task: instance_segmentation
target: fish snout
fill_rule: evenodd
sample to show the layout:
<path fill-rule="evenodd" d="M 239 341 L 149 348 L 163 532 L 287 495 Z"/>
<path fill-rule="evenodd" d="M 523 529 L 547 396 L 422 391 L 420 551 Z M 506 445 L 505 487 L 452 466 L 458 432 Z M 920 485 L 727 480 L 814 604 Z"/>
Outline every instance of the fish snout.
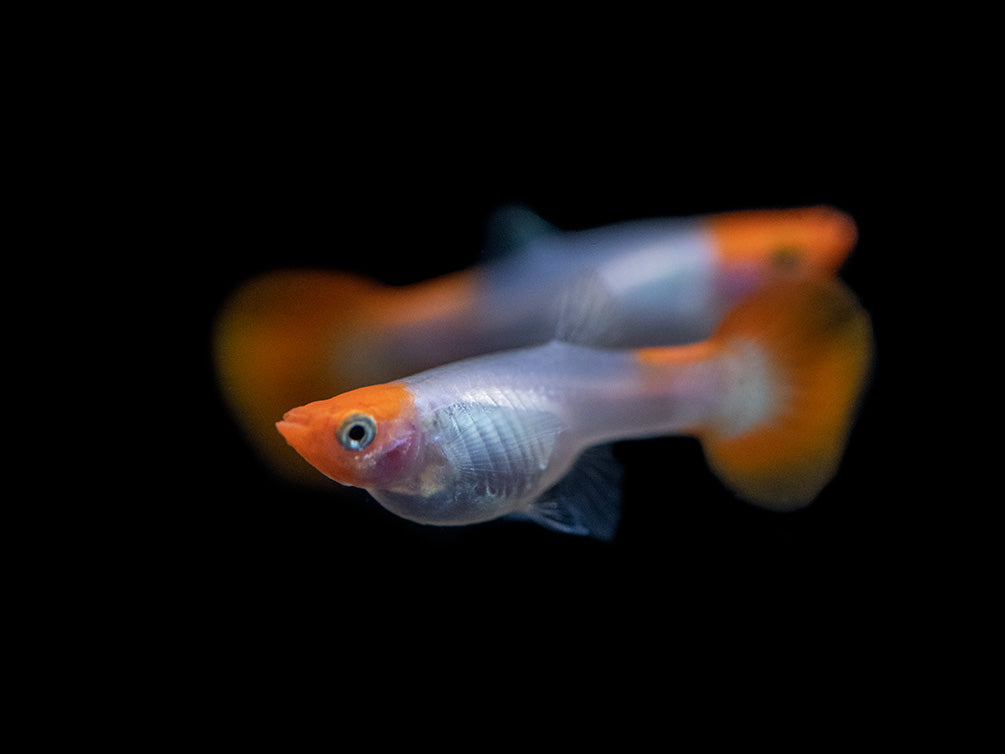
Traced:
<path fill-rule="evenodd" d="M 308 430 L 310 423 L 310 412 L 303 407 L 297 407 L 284 413 L 282 420 L 276 423 L 276 428 L 287 441 L 291 445 L 299 450 L 299 441 L 304 437 Z"/>
<path fill-rule="evenodd" d="M 309 412 L 305 407 L 301 406 L 285 412 L 281 423 L 300 424 L 307 424 L 309 419 Z"/>

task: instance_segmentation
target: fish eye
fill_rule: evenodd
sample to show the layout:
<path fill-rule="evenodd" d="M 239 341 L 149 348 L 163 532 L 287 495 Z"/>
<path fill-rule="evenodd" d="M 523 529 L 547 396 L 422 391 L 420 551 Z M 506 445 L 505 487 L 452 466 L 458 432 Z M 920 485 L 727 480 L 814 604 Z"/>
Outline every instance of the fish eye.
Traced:
<path fill-rule="evenodd" d="M 345 449 L 355 451 L 364 449 L 376 438 L 376 423 L 372 417 L 362 414 L 355 414 L 346 418 L 338 430 L 336 435 L 339 442 Z"/>

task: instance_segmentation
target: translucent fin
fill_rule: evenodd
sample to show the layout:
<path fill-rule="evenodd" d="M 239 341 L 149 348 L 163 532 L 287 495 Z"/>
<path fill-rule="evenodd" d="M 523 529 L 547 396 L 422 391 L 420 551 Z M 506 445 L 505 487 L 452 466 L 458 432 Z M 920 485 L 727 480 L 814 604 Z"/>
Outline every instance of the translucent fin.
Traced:
<path fill-rule="evenodd" d="M 555 339 L 568 343 L 598 347 L 614 345 L 623 331 L 623 316 L 618 302 L 597 272 L 589 271 L 573 277 L 569 283 L 556 292 L 556 326 Z"/>
<path fill-rule="evenodd" d="M 521 250 L 536 239 L 562 232 L 523 205 L 506 205 L 495 211 L 490 218 L 487 226 L 484 256 L 488 260 L 501 258 Z"/>
<path fill-rule="evenodd" d="M 620 464 L 614 457 L 609 444 L 588 449 L 584 451 L 566 476 L 537 501 L 523 516 L 550 529 L 572 534 L 590 536 L 607 541 L 614 537 L 620 517 L 620 504 L 622 469 Z"/>
<path fill-rule="evenodd" d="M 552 412 L 478 403 L 459 402 L 440 409 L 437 413 L 439 443 L 443 453 L 458 476 L 457 485 L 491 489 L 500 494 L 512 494 L 522 480 L 535 477 L 547 463 L 563 425 Z"/>
<path fill-rule="evenodd" d="M 775 509 L 793 509 L 809 503 L 834 474 L 839 463 L 872 360 L 872 339 L 869 318 L 853 295 L 839 281 L 806 281 L 774 285 L 744 301 L 728 316 L 715 336 L 726 370 L 728 391 L 716 421 L 699 433 L 710 464 L 726 484 L 747 500 Z"/>

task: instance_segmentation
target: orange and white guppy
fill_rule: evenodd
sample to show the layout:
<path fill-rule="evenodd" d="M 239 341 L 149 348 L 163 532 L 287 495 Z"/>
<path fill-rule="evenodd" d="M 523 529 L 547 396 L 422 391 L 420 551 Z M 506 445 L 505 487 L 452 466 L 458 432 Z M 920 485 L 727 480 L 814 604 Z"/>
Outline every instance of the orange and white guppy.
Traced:
<path fill-rule="evenodd" d="M 354 390 L 288 411 L 276 428 L 314 467 L 341 484 L 364 488 L 385 508 L 407 519 L 426 524 L 467 525 L 506 516 L 524 517 L 560 531 L 611 538 L 619 516 L 618 466 L 608 451 L 612 441 L 675 434 L 693 435 L 700 439 L 711 467 L 740 497 L 774 509 L 789 509 L 808 504 L 835 474 L 872 357 L 869 319 L 853 295 L 838 281 L 780 281 L 750 296 L 731 311 L 710 339 L 691 345 L 618 350 L 600 349 L 560 342 L 467 359 L 400 380 Z"/>
<path fill-rule="evenodd" d="M 215 327 L 214 354 L 222 394 L 251 443 L 272 468 L 301 481 L 310 481 L 299 458 L 274 431 L 275 419 L 291 406 L 482 354 L 546 343 L 556 335 L 562 293 L 589 277 L 605 290 L 606 301 L 592 315 L 603 320 L 602 334 L 590 344 L 624 349 L 695 342 L 710 336 L 724 315 L 743 298 L 778 278 L 832 277 L 856 242 L 857 231 L 851 216 L 829 206 L 791 209 L 742 211 L 692 217 L 641 220 L 570 232 L 561 232 L 524 208 L 499 211 L 489 231 L 489 258 L 478 266 L 407 286 L 388 286 L 357 275 L 321 270 L 278 270 L 247 281 L 223 306 Z"/>

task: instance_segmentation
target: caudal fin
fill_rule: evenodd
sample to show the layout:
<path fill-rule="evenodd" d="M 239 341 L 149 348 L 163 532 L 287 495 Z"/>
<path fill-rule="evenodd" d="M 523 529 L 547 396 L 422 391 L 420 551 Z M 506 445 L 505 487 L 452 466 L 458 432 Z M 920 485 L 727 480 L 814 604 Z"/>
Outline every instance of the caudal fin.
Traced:
<path fill-rule="evenodd" d="M 715 338 L 723 360 L 728 388 L 716 421 L 699 432 L 709 463 L 727 485 L 749 501 L 775 509 L 794 509 L 809 503 L 836 473 L 872 359 L 872 338 L 869 318 L 852 293 L 835 279 L 781 282 L 754 295 L 737 306 L 722 323 Z"/>
<path fill-rule="evenodd" d="M 857 242 L 857 227 L 851 216 L 833 207 L 816 206 L 792 209 L 732 212 L 708 216 L 706 222 L 713 235 L 720 264 L 739 277 L 753 276 L 759 280 L 771 280 L 781 277 L 794 277 L 804 273 L 827 276 L 837 271 Z"/>

